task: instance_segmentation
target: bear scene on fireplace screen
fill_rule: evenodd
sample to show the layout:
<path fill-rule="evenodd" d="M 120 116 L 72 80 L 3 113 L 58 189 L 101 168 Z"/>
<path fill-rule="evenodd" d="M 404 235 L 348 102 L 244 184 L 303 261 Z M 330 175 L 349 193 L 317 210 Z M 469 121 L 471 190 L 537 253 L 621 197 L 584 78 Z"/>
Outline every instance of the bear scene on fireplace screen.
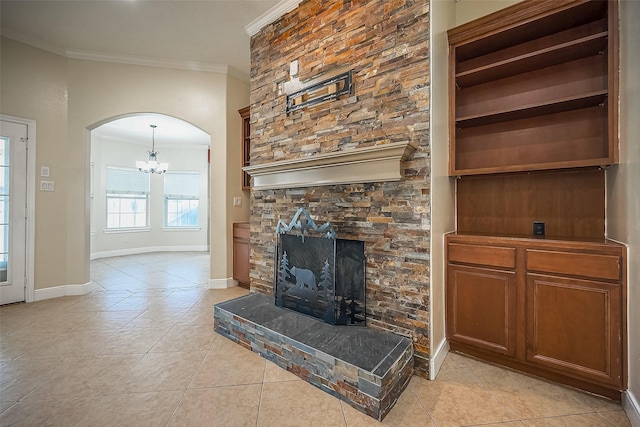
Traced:
<path fill-rule="evenodd" d="M 307 236 L 304 237 L 290 234 L 281 234 L 278 239 L 276 277 L 276 305 L 290 309 L 322 320 L 330 324 L 347 325 L 365 325 L 365 269 L 364 242 L 360 241 Z"/>

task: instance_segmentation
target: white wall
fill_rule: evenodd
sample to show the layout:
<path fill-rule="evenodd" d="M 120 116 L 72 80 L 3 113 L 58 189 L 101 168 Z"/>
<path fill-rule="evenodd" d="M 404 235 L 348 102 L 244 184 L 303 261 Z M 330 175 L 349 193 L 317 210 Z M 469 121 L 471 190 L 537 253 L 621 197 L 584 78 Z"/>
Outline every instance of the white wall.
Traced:
<path fill-rule="evenodd" d="M 625 409 L 634 426 L 640 426 L 640 234 L 640 123 L 638 119 L 640 115 L 640 56 L 638 48 L 640 44 L 640 2 L 632 0 L 620 1 L 620 131 L 620 164 L 612 167 L 606 171 L 607 187 L 607 236 L 628 245 L 627 295 L 628 299 L 628 360 L 628 392 L 626 396 Z"/>
<path fill-rule="evenodd" d="M 169 171 L 198 171 L 200 180 L 199 185 L 199 229 L 182 229 L 168 230 L 164 229 L 164 206 L 163 189 L 164 175 L 150 174 L 149 223 L 149 230 L 120 232 L 108 231 L 106 225 L 106 166 L 134 167 L 135 160 L 144 160 L 148 157 L 146 152 L 150 147 L 129 142 L 119 141 L 92 136 L 92 144 L 91 159 L 94 166 L 93 175 L 93 196 L 91 200 L 91 258 L 166 250 L 178 251 L 183 250 L 207 250 L 208 216 L 208 176 L 207 147 L 203 146 L 161 147 L 159 160 L 169 162 Z"/>
<path fill-rule="evenodd" d="M 434 380 L 447 353 L 445 322 L 445 283 L 446 267 L 444 237 L 446 233 L 455 230 L 455 179 L 448 177 L 448 142 L 449 138 L 448 121 L 448 43 L 446 31 L 454 26 L 455 18 L 455 0 L 432 0 L 430 9 L 431 29 L 430 57 L 431 87 L 430 136 L 431 150 L 431 238 L 430 257 L 431 261 L 430 294 L 431 307 L 430 342 L 431 355 L 430 364 L 430 377 Z"/>

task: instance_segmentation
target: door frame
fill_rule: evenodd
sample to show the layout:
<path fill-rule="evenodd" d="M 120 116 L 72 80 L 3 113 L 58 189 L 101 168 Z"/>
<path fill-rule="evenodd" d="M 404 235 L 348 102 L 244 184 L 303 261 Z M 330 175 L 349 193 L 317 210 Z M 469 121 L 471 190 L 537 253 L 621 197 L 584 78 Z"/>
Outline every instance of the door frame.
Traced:
<path fill-rule="evenodd" d="M 0 120 L 23 124 L 27 126 L 27 136 L 28 140 L 27 151 L 26 185 L 27 189 L 26 200 L 27 205 L 26 210 L 26 243 L 25 263 L 26 275 L 25 302 L 33 302 L 35 299 L 34 278 L 35 264 L 34 266 L 35 250 L 35 206 L 36 182 L 37 178 L 36 173 L 36 121 L 34 120 L 0 114 Z"/>

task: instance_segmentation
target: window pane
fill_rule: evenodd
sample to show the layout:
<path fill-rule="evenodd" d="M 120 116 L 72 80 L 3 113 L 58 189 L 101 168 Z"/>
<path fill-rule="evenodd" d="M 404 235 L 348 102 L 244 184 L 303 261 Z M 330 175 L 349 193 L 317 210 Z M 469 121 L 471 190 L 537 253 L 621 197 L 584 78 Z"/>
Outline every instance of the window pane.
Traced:
<path fill-rule="evenodd" d="M 148 200 L 146 196 L 114 195 L 107 195 L 107 228 L 122 228 L 147 227 L 147 206 Z"/>
<path fill-rule="evenodd" d="M 199 214 L 198 210 L 199 204 L 199 199 L 178 199 L 166 198 L 166 225 L 169 227 L 178 227 L 199 226 Z"/>

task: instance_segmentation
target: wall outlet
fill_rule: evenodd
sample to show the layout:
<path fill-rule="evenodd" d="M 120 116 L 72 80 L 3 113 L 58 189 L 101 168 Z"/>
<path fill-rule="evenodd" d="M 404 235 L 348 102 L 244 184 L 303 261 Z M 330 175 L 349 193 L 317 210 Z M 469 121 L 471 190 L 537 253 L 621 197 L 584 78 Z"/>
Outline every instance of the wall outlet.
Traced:
<path fill-rule="evenodd" d="M 533 224 L 533 235 L 536 237 L 540 237 L 545 236 L 545 222 L 541 221 L 534 221 Z"/>
<path fill-rule="evenodd" d="M 240 197 L 234 197 L 233 200 L 233 206 L 240 207 L 242 206 L 242 198 Z"/>

